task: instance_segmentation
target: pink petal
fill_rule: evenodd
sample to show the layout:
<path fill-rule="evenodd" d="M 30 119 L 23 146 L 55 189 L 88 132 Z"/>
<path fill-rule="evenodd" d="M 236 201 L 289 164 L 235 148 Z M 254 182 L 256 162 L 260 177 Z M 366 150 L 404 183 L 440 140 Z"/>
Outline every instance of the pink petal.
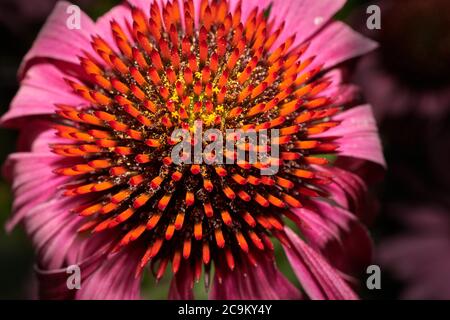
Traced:
<path fill-rule="evenodd" d="M 339 206 L 328 201 L 318 200 L 312 200 L 305 203 L 305 207 L 292 210 L 295 218 L 294 220 L 302 234 L 308 241 L 311 247 L 316 250 L 323 253 L 329 252 L 333 248 L 333 252 L 342 248 L 343 239 L 351 241 L 349 234 L 361 234 L 354 227 L 355 223 L 359 224 L 354 216 L 350 212 Z M 344 250 L 343 252 L 339 251 L 342 257 L 339 257 L 339 261 L 343 260 L 347 252 Z M 361 248 L 365 249 L 372 246 L 365 246 L 363 241 Z M 334 266 L 334 260 L 331 260 Z M 366 237 L 361 240 L 366 240 Z"/>
<path fill-rule="evenodd" d="M 82 282 L 82 288 L 76 292 L 76 299 L 85 300 L 136 300 L 140 299 L 140 291 L 141 277 L 135 277 L 137 263 L 144 253 L 138 248 L 126 248 L 126 249 L 114 255 L 102 260 L 101 264 L 93 274 Z"/>
<path fill-rule="evenodd" d="M 45 300 L 70 300 L 75 298 L 76 290 L 69 290 L 67 286 L 67 281 L 70 274 L 67 273 L 67 268 L 48 270 L 40 269 L 37 265 L 35 269 L 37 275 L 38 289 L 38 298 Z M 81 276 L 81 285 L 83 288 L 83 279 L 87 279 L 99 266 L 104 257 L 100 254 L 92 256 L 79 264 Z"/>
<path fill-rule="evenodd" d="M 340 137 L 337 141 L 339 148 L 338 150 L 340 155 L 371 161 L 385 167 L 386 165 L 382 150 L 381 142 L 379 138 L 377 126 L 370 105 L 361 105 L 338 114 L 333 120 L 341 121 L 340 125 L 320 134 L 312 136 L 315 138 Z"/>
<path fill-rule="evenodd" d="M 347 230 L 350 222 L 356 219 L 353 214 L 344 208 L 341 207 L 335 203 L 329 201 L 319 200 L 311 200 L 311 204 L 308 205 L 313 208 L 313 210 L 320 213 L 324 220 L 328 221 L 328 224 L 340 229 L 341 230 Z"/>
<path fill-rule="evenodd" d="M 290 37 L 296 33 L 296 38 L 293 47 L 304 42 L 321 29 L 344 4 L 346 0 L 323 0 L 319 1 L 315 0 L 293 0 L 289 1 L 283 0 L 273 0 L 273 8 L 272 6 L 270 17 L 274 17 L 277 26 L 284 22 L 286 24 L 280 37 L 274 45 L 273 48 L 277 48 Z M 325 51 L 330 44 L 325 45 L 321 49 Z M 313 42 L 317 42 L 316 38 L 314 38 Z"/>
<path fill-rule="evenodd" d="M 210 299 L 221 300 L 241 300 L 245 299 L 254 300 L 286 299 L 284 300 L 298 299 L 302 298 L 301 294 L 277 269 L 273 257 L 263 254 L 258 254 L 256 257 L 258 265 L 255 267 L 251 265 L 246 257 L 241 256 L 241 264 L 235 271 L 223 270 L 219 270 L 221 277 L 221 282 L 216 273 L 212 290 L 210 294 Z"/>
<path fill-rule="evenodd" d="M 77 205 L 71 201 L 63 201 L 59 199 L 55 199 L 36 205 L 30 212 L 24 222 L 26 230 L 32 240 L 38 254 L 40 265 L 44 268 L 49 269 L 60 268 L 66 264 L 67 253 L 78 236 L 77 230 L 81 225 L 83 218 L 78 216 L 69 210 Z"/>
<path fill-rule="evenodd" d="M 114 231 L 86 236 L 80 236 L 77 230 L 85 220 L 70 211 L 74 204 L 69 200 L 65 200 L 58 198 L 38 205 L 32 209 L 25 221 L 25 228 L 32 240 L 38 256 L 38 275 L 41 298 L 76 298 L 75 292 L 68 292 L 64 279 L 68 278 L 65 267 L 75 265 L 81 267 L 82 289 L 87 284 L 91 274 L 100 270 L 107 259 L 106 254 L 112 245 L 111 240 L 115 239 L 117 235 Z M 109 291 L 105 288 L 105 294 Z"/>
<path fill-rule="evenodd" d="M 39 64 L 30 68 L 22 82 L 19 90 L 11 103 L 9 111 L 0 118 L 0 124 L 8 126 L 12 126 L 16 127 L 27 124 L 24 118 L 28 116 L 43 115 L 53 114 L 55 110 L 55 103 L 78 105 L 85 103 L 83 99 L 71 91 L 70 87 L 64 82 L 64 77 L 74 80 L 73 78 L 65 75 L 56 67 L 50 64 Z"/>
<path fill-rule="evenodd" d="M 105 253 L 107 249 L 111 246 L 111 241 L 115 239 L 117 231 L 112 231 L 104 233 L 87 236 L 78 234 L 78 230 L 86 220 L 71 211 L 75 208 L 79 206 L 79 202 L 70 198 L 65 198 L 54 192 L 50 200 L 35 205 L 27 214 L 24 224 L 26 232 L 30 236 L 38 254 L 39 266 L 44 269 L 58 269 L 68 265 L 80 263 L 91 256 L 101 252 Z"/>
<path fill-rule="evenodd" d="M 66 178 L 57 176 L 52 172 L 60 158 L 50 153 L 16 153 L 9 156 L 4 167 L 4 171 L 8 173 L 9 176 L 14 178 L 12 182 L 12 189 L 15 196 L 12 210 L 13 214 L 6 226 L 7 230 L 9 231 L 26 217 L 30 216 L 35 208 L 39 205 L 53 198 L 56 188 L 65 182 Z"/>
<path fill-rule="evenodd" d="M 348 211 L 338 206 L 330 204 L 329 202 L 317 200 L 308 205 L 309 208 L 294 209 L 293 212 L 298 218 L 297 225 L 302 234 L 312 248 L 326 257 L 332 266 L 348 274 L 358 274 L 366 268 L 372 260 L 372 241 L 365 227 Z"/>
<path fill-rule="evenodd" d="M 316 56 L 311 68 L 322 64 L 324 68 L 330 68 L 342 62 L 365 54 L 375 49 L 377 46 L 376 42 L 366 38 L 353 30 L 344 23 L 336 21 L 329 24 L 311 40 L 311 44 L 305 54 L 309 56 Z"/>
<path fill-rule="evenodd" d="M 50 269 L 59 268 L 70 261 L 78 261 L 85 259 L 85 255 L 93 254 L 88 251 L 79 251 L 86 245 L 93 246 L 89 239 L 81 244 L 76 243 L 79 238 L 77 231 L 83 219 L 70 211 L 80 204 L 69 198 L 61 197 L 59 187 L 67 182 L 67 178 L 59 176 L 53 173 L 54 169 L 71 165 L 72 160 L 62 158 L 47 151 L 43 152 L 39 150 L 44 143 L 49 141 L 48 132 L 52 131 L 45 128 L 45 122 L 34 121 L 34 129 L 38 128 L 40 124 L 44 123 L 44 131 L 38 131 L 29 147 L 24 142 L 22 147 L 33 152 L 25 152 L 12 154 L 7 160 L 4 169 L 12 178 L 12 188 L 15 195 L 13 206 L 13 214 L 7 225 L 7 230 L 11 230 L 16 224 L 23 221 L 27 232 L 32 239 L 38 253 L 41 267 Z M 30 135 L 34 134 L 32 129 Z"/>
<path fill-rule="evenodd" d="M 134 277 L 134 272 L 130 273 L 131 267 L 130 260 L 126 263 L 127 259 L 133 259 L 137 260 L 140 250 L 133 249 L 122 252 L 108 259 L 105 249 L 108 245 L 107 237 L 103 235 L 99 235 L 78 241 L 71 248 L 72 253 L 78 252 L 78 260 L 69 260 L 60 268 L 53 269 L 49 268 L 36 267 L 38 283 L 39 299 L 88 299 L 137 299 L 139 296 L 139 289 L 140 279 Z M 67 286 L 67 281 L 70 275 L 67 271 L 67 267 L 75 265 L 79 266 L 81 275 L 81 290 L 69 290 Z M 117 272 L 117 277 L 113 279 L 115 275 L 107 272 Z M 122 267 L 125 267 L 121 270 L 115 270 Z"/>
<path fill-rule="evenodd" d="M 64 198 L 55 193 L 49 200 L 37 204 L 28 212 L 24 221 L 25 230 L 32 240 L 34 246 L 38 254 L 39 266 L 44 269 L 57 269 L 70 264 L 78 263 L 84 260 L 90 256 L 99 252 L 104 252 L 111 244 L 111 242 L 114 238 L 114 231 L 99 234 L 95 234 L 88 237 L 82 236 L 77 231 L 86 220 L 71 211 L 81 203 L 69 198 Z"/>
<path fill-rule="evenodd" d="M 370 161 L 368 161 L 362 158 L 357 158 L 349 156 L 340 156 L 335 160 L 334 164 L 336 168 L 340 168 L 348 172 L 350 172 L 355 176 L 357 176 L 368 185 L 376 184 L 382 181 L 386 172 L 386 168 L 377 163 Z M 370 193 L 365 194 L 370 196 Z"/>
<path fill-rule="evenodd" d="M 344 281 L 338 271 L 329 265 L 322 256 L 312 249 L 290 229 L 286 227 L 285 229 L 286 235 L 290 242 L 290 247 L 284 246 L 283 247 L 295 273 L 304 289 L 311 299 L 326 299 L 337 300 L 348 299 L 353 300 L 357 299 L 357 295 L 353 291 Z"/>
<path fill-rule="evenodd" d="M 70 16 L 66 11 L 68 7 L 73 4 L 65 1 L 59 1 L 56 5 L 39 34 L 32 47 L 25 57 L 20 68 L 19 73 L 22 78 L 34 60 L 41 58 L 58 60 L 75 64 L 79 63 L 77 55 L 81 54 L 82 50 L 91 51 L 90 39 L 90 35 L 95 32 L 95 26 L 92 20 L 85 14 L 81 11 L 80 19 L 81 29 L 76 29 L 72 30 L 67 27 L 67 21 Z"/>
<path fill-rule="evenodd" d="M 313 246 L 318 249 L 323 248 L 333 239 L 338 239 L 340 234 L 339 229 L 336 225 L 331 224 L 323 217 L 318 212 L 313 209 L 301 208 L 297 209 L 293 209 L 292 212 L 297 218 L 296 222 L 300 230 Z"/>
<path fill-rule="evenodd" d="M 331 167 L 327 168 L 323 167 L 315 167 L 319 170 L 332 175 L 332 183 L 322 187 L 329 192 L 331 197 L 336 203 L 354 214 L 364 222 L 371 222 L 376 212 L 376 203 L 369 195 L 366 183 L 357 175 L 350 171 L 352 169 L 344 170 L 337 167 Z"/>

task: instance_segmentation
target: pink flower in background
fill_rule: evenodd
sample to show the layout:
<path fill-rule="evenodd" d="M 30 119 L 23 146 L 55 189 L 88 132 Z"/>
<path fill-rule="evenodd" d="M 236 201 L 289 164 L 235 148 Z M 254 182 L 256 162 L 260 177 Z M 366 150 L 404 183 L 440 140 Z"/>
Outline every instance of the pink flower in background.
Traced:
<path fill-rule="evenodd" d="M 438 118 L 450 110 L 450 40 L 450 3 L 446 0 L 433 0 L 429 1 L 413 0 L 399 0 L 395 1 L 380 1 L 374 4 L 381 6 L 382 18 L 382 26 L 381 30 L 368 31 L 365 25 L 360 27 L 361 31 L 380 43 L 380 49 L 361 60 L 355 73 L 355 82 L 360 85 L 366 98 L 373 106 L 377 118 L 382 119 L 389 116 L 401 116 L 412 114 Z M 360 15 L 356 15 L 358 19 L 360 22 Z"/>
<path fill-rule="evenodd" d="M 401 295 L 401 299 L 429 299 L 446 300 L 450 299 L 450 282 L 447 275 L 450 265 L 449 251 L 450 247 L 450 213 L 447 207 L 437 204 L 422 205 L 414 207 L 399 204 L 391 209 L 391 216 L 400 223 L 405 231 L 383 241 L 378 249 L 379 260 L 383 269 L 391 272 L 394 278 L 404 283 L 405 287 Z"/>
<path fill-rule="evenodd" d="M 59 2 L 20 67 L 21 87 L 1 123 L 20 130 L 19 152 L 9 156 L 4 173 L 11 179 L 15 197 L 9 229 L 22 222 L 35 245 L 38 257 L 38 271 L 40 298 L 111 299 L 139 299 L 142 272 L 149 266 L 159 280 L 170 266 L 173 275 L 169 299 L 192 299 L 192 285 L 204 272 L 207 286 L 212 278 L 211 299 L 297 299 L 305 296 L 276 269 L 272 240 L 280 242 L 306 296 L 312 299 L 354 299 L 358 297 L 349 284 L 355 282 L 349 274 L 370 261 L 371 241 L 360 221 L 367 212 L 367 188 L 365 182 L 352 171 L 355 163 L 385 165 L 375 122 L 369 105 L 354 106 L 352 86 L 346 84 L 337 65 L 373 50 L 376 45 L 341 23 L 329 20 L 346 2 L 341 0 L 203 1 L 134 1 L 115 7 L 96 22 L 82 14 L 80 31 L 66 28 L 68 2 Z M 262 162 L 231 165 L 176 165 L 170 157 L 173 144 L 170 135 L 175 128 L 191 129 L 194 120 L 201 120 L 208 128 L 258 130 L 275 128 L 280 130 L 279 172 L 273 176 L 261 176 Z M 66 266 L 78 264 L 82 271 L 82 290 L 68 291 Z M 289 218 L 300 230 L 300 235 L 283 223 Z"/>

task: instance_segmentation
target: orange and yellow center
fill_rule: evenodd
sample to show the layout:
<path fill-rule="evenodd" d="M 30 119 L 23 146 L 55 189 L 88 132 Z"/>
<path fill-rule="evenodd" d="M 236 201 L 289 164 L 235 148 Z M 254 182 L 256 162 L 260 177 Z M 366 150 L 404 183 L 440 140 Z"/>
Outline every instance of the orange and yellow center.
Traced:
<path fill-rule="evenodd" d="M 285 31 L 282 25 L 276 27 L 267 12 L 256 8 L 243 20 L 240 5 L 232 12 L 227 1 L 202 1 L 199 16 L 195 14 L 193 1 L 186 0 L 182 9 L 175 0 L 160 8 L 156 2 L 151 3 L 149 15 L 134 7 L 128 22 L 129 29 L 115 21 L 111 21 L 111 30 L 116 44 L 109 44 L 100 36 L 93 36 L 92 44 L 97 56 L 86 55 L 80 59 L 85 75 L 79 82 L 67 81 L 72 89 L 87 100 L 86 107 L 59 105 L 56 128 L 59 136 L 73 141 L 51 146 L 55 153 L 73 160 L 73 164 L 57 170 L 58 174 L 72 177 L 63 194 L 79 199 L 80 206 L 75 210 L 87 219 L 80 232 L 100 232 L 107 229 L 117 229 L 120 236 L 111 249 L 115 251 L 133 244 L 143 246 L 146 250 L 137 266 L 137 274 L 150 262 L 157 265 L 156 276 L 160 279 L 170 261 L 173 273 L 177 273 L 182 262 L 193 266 L 199 279 L 203 265 L 208 271 L 212 263 L 225 263 L 232 271 L 242 258 L 254 262 L 257 251 L 273 250 L 271 236 L 283 241 L 283 224 L 291 209 L 301 207 L 309 198 L 327 196 L 320 187 L 331 178 L 315 170 L 312 165 L 327 165 L 326 157 L 320 155 L 334 152 L 337 147 L 333 142 L 310 137 L 339 124 L 329 119 L 341 109 L 322 93 L 331 83 L 322 75 L 320 66 L 313 67 L 315 57 L 305 56 L 309 44 L 295 45 L 295 35 L 278 44 L 278 39 Z M 194 131 L 194 123 L 200 120 L 206 128 L 262 131 L 279 128 L 280 136 L 275 142 L 280 146 L 280 170 L 275 176 L 261 176 L 261 162 L 228 165 L 186 164 L 176 165 L 171 157 L 173 142 L 170 138 L 173 130 L 181 128 Z"/>

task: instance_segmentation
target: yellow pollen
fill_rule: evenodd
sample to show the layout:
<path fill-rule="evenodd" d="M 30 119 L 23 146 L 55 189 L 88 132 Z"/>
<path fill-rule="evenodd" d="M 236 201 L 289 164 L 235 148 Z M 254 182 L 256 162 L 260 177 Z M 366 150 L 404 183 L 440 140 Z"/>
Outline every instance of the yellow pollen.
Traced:
<path fill-rule="evenodd" d="M 224 111 L 224 105 L 219 105 L 216 107 L 216 111 L 220 113 L 223 113 Z"/>
<path fill-rule="evenodd" d="M 204 123 L 208 126 L 212 125 L 215 121 L 217 117 L 218 116 L 214 113 L 210 114 L 204 114 L 201 116 Z"/>
<path fill-rule="evenodd" d="M 179 102 L 179 97 L 177 93 L 174 93 L 171 97 L 170 99 L 175 102 Z"/>
<path fill-rule="evenodd" d="M 180 118 L 180 116 L 178 112 L 179 111 L 175 111 L 171 113 L 172 117 L 178 119 Z"/>

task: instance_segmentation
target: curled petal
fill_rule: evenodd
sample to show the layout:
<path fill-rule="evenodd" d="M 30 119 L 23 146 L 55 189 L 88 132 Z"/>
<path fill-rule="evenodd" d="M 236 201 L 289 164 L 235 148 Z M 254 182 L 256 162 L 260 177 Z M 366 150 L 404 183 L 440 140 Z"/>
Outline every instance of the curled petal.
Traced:
<path fill-rule="evenodd" d="M 19 90 L 11 103 L 9 111 L 1 117 L 0 124 L 11 127 L 19 127 L 23 125 L 27 125 L 26 118 L 32 116 L 41 116 L 54 114 L 55 110 L 55 104 L 59 103 L 62 104 L 78 105 L 86 102 L 82 98 L 69 90 L 64 78 L 73 79 L 69 76 L 65 75 L 54 65 L 48 63 L 36 65 L 30 68 L 22 82 Z"/>

